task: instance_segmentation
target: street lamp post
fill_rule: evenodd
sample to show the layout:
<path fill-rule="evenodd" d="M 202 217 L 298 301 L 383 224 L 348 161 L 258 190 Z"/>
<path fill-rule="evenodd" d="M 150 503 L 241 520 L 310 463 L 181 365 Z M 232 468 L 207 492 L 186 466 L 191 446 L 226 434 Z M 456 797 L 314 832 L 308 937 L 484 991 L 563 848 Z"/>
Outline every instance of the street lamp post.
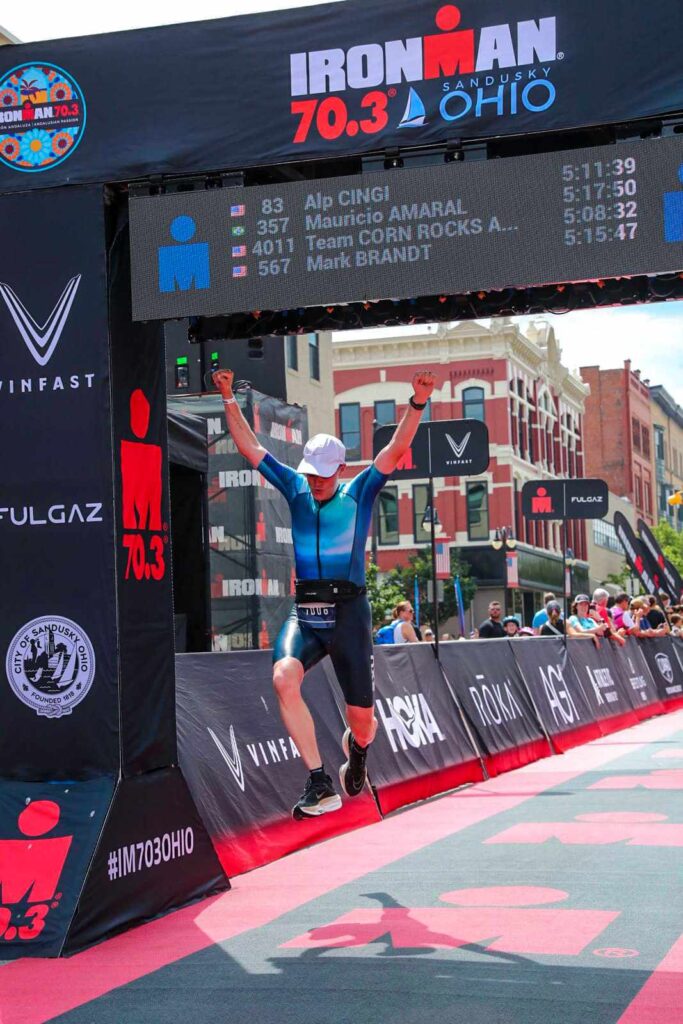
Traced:
<path fill-rule="evenodd" d="M 571 547 L 565 548 L 565 556 L 564 560 L 565 564 L 564 601 L 564 618 L 566 624 L 568 608 L 568 601 L 570 601 L 573 590 L 573 577 L 572 572 L 573 568 L 576 564 L 577 560 Z"/>
<path fill-rule="evenodd" d="M 511 526 L 496 528 L 494 537 L 489 541 L 494 550 L 503 551 L 504 613 L 506 616 L 508 611 L 508 578 L 507 555 L 508 550 L 512 550 L 518 545 Z"/>
<path fill-rule="evenodd" d="M 428 524 L 431 528 L 432 581 L 434 608 L 434 623 L 435 649 L 437 661 L 439 657 L 439 632 L 436 564 L 436 527 L 440 524 L 438 514 L 434 504 L 433 477 L 429 477 L 429 503 L 425 509 L 421 525 L 424 530 Z"/>

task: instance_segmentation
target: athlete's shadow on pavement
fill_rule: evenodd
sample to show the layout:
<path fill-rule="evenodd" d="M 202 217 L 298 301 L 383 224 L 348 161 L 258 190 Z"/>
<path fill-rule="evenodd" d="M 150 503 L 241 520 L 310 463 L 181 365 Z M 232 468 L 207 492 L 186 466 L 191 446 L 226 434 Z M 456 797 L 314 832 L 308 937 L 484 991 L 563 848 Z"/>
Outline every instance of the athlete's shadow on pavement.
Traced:
<path fill-rule="evenodd" d="M 403 958 L 421 956 L 430 956 L 435 953 L 454 949 L 453 936 L 434 931 L 411 915 L 410 908 L 406 907 L 386 892 L 371 892 L 359 894 L 367 899 L 376 900 L 384 909 L 403 911 L 402 924 L 410 922 L 410 934 L 418 941 L 420 945 L 396 947 L 393 943 L 392 934 L 397 922 L 395 915 L 386 915 L 387 931 L 380 935 L 376 933 L 381 923 L 373 925 L 374 936 L 362 945 L 369 946 L 385 945 L 384 949 L 376 955 L 383 958 Z M 492 950 L 483 945 L 473 942 L 464 944 L 457 948 L 507 962 L 525 964 L 529 962 L 526 958 L 511 953 Z M 315 940 L 328 940 L 332 943 L 337 939 L 348 937 L 351 925 L 337 924 L 315 928 Z M 330 945 L 304 950 L 299 959 L 310 961 L 319 959 L 325 954 L 338 950 L 339 946 Z"/>

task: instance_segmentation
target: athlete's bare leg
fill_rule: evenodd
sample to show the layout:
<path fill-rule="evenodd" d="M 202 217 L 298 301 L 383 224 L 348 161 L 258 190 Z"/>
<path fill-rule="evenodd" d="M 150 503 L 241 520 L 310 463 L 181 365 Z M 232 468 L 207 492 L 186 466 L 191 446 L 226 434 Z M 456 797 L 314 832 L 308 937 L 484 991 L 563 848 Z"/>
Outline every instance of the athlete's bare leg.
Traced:
<path fill-rule="evenodd" d="M 320 768 L 322 761 L 317 742 L 313 718 L 301 694 L 301 688 L 304 676 L 304 665 L 297 659 L 290 656 L 281 659 L 275 663 L 273 670 L 273 684 L 279 704 L 282 719 L 300 754 L 304 763 L 309 770 Z"/>
<path fill-rule="evenodd" d="M 366 747 L 374 740 L 378 724 L 374 714 L 374 708 L 369 708 L 346 705 L 346 718 L 354 738 L 361 747 Z"/>

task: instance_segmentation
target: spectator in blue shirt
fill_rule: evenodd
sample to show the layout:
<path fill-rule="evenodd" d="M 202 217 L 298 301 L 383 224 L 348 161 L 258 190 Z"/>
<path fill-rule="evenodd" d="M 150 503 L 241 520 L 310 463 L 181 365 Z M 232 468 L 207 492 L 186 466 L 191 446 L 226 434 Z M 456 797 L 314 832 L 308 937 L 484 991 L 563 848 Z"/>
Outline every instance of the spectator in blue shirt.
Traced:
<path fill-rule="evenodd" d="M 538 635 L 542 626 L 548 622 L 549 616 L 547 608 L 548 602 L 555 601 L 556 597 L 554 593 L 550 592 L 544 593 L 543 602 L 543 608 L 536 613 L 532 621 L 532 627 Z"/>

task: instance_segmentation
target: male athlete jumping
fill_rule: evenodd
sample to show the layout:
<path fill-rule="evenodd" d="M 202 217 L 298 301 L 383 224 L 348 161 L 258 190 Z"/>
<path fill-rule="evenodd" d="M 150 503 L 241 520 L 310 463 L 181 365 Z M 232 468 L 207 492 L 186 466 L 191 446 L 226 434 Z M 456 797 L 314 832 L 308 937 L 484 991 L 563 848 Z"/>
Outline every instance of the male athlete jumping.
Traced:
<path fill-rule="evenodd" d="M 312 716 L 300 692 L 305 672 L 329 653 L 345 699 L 347 724 L 342 743 L 346 760 L 339 770 L 341 786 L 349 797 L 358 796 L 365 786 L 367 750 L 378 727 L 373 713 L 372 620 L 365 584 L 365 550 L 374 500 L 412 443 L 424 408 L 434 388 L 435 378 L 431 372 L 418 372 L 413 379 L 414 394 L 390 441 L 370 465 L 351 480 L 340 481 L 346 458 L 345 446 L 334 436 L 318 433 L 306 443 L 303 458 L 296 471 L 276 460 L 259 442 L 244 417 L 232 392 L 233 371 L 220 369 L 212 377 L 222 395 L 228 426 L 238 451 L 286 498 L 291 512 L 297 581 L 295 605 L 275 641 L 273 681 L 283 721 L 311 775 L 292 813 L 299 820 L 339 809 L 342 802 L 322 764 Z"/>

